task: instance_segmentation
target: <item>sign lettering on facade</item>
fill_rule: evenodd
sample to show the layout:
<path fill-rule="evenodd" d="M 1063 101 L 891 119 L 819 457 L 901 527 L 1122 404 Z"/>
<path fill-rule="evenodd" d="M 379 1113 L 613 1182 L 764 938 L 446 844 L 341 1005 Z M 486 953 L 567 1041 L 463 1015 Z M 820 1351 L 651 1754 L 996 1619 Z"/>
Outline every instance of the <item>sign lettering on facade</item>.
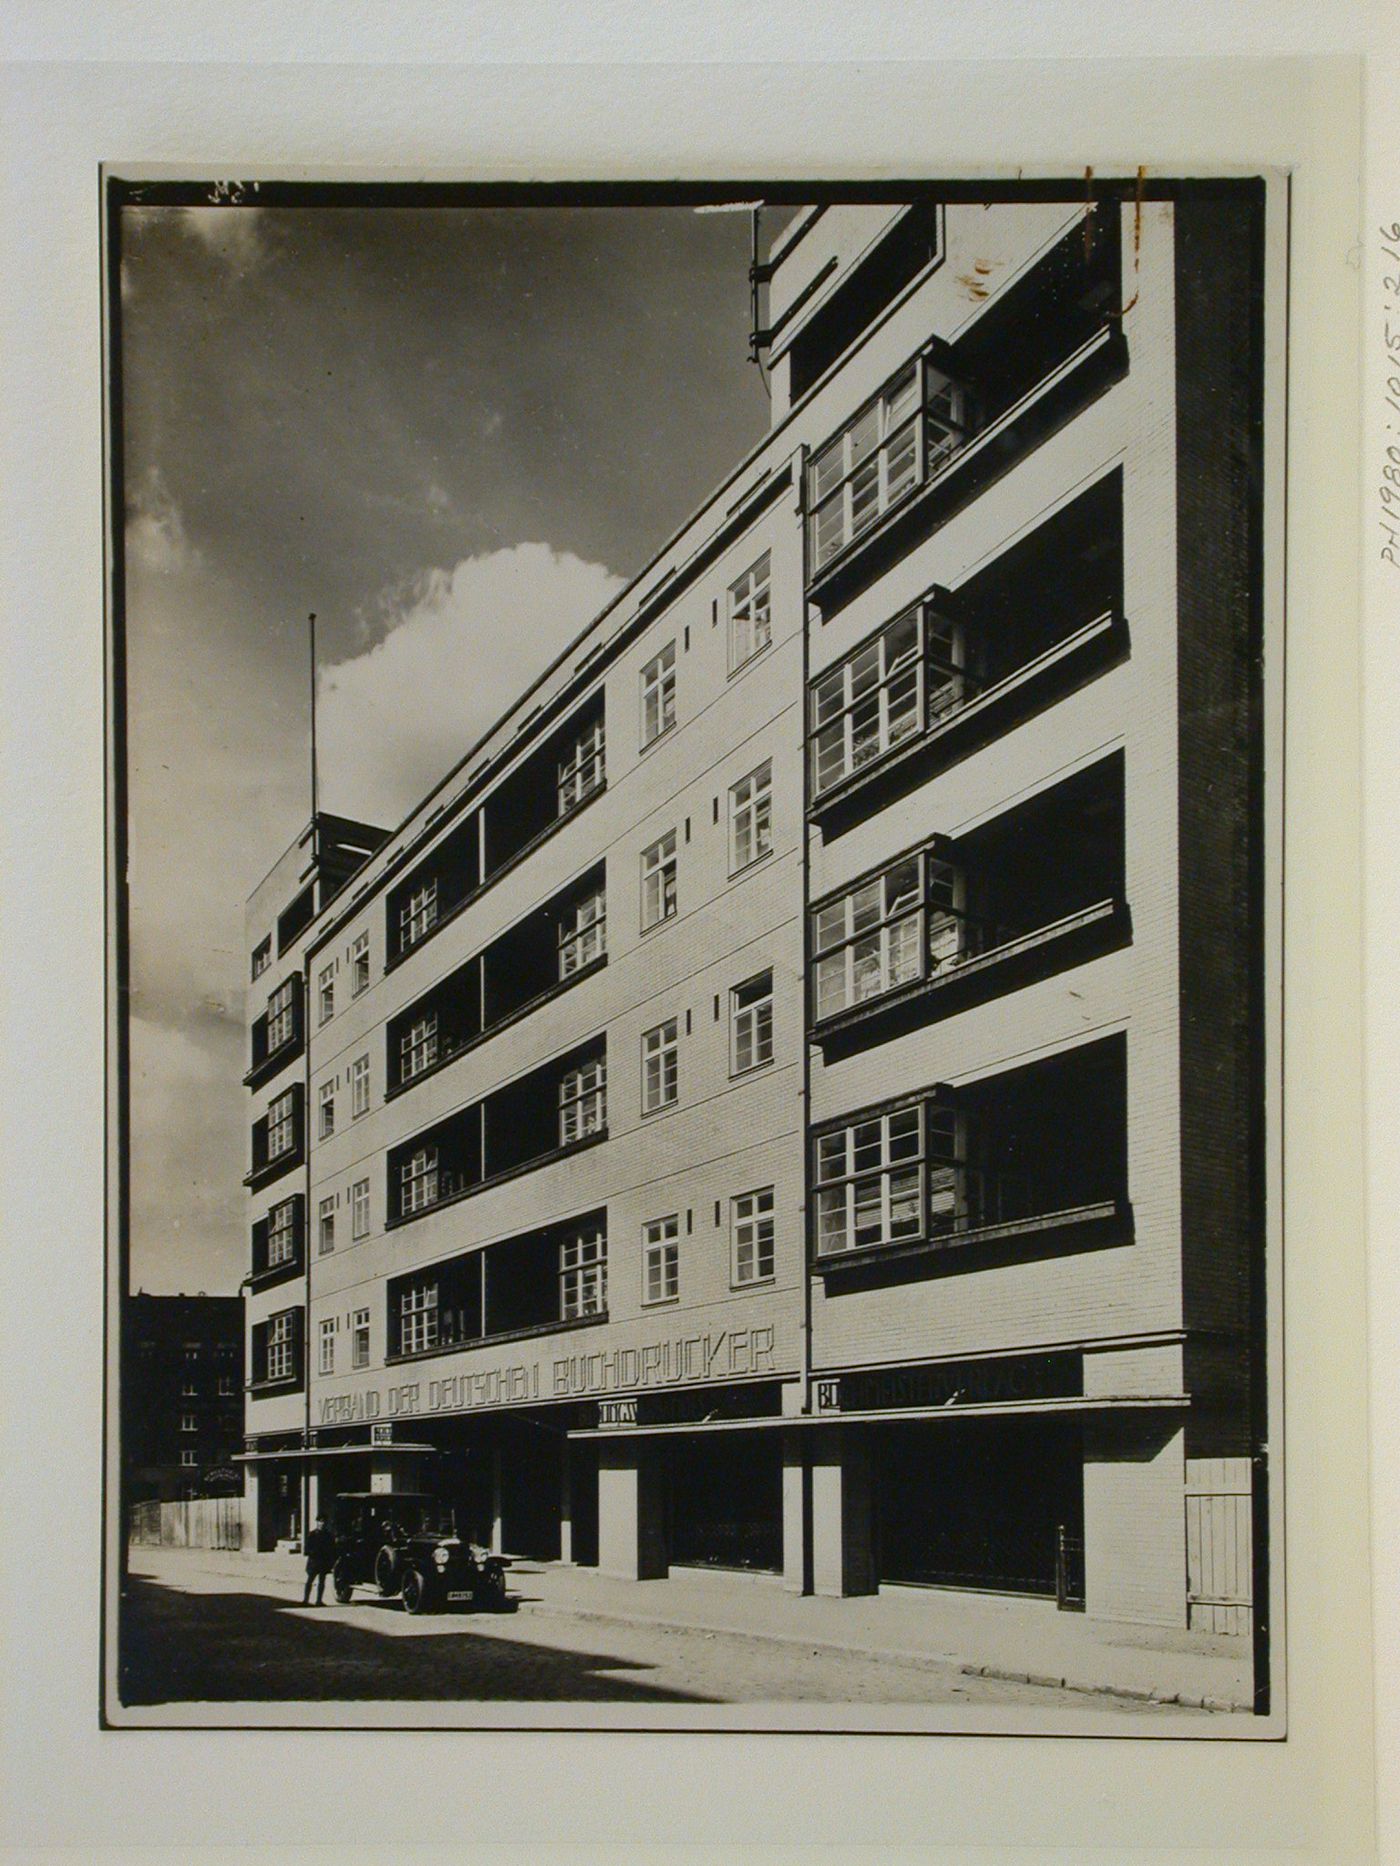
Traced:
<path fill-rule="evenodd" d="M 604 1400 L 599 1402 L 599 1427 L 636 1425 L 638 1418 L 638 1404 L 635 1398 Z"/>

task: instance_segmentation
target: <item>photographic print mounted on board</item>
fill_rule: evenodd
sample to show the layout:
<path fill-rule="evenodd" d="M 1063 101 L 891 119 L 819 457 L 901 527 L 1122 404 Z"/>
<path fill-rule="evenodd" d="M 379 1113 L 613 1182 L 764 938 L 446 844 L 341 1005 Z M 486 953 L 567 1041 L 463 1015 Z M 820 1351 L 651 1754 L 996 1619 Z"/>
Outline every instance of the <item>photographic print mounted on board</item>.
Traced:
<path fill-rule="evenodd" d="M 105 175 L 110 393 L 114 1136 L 103 1718 L 111 1725 L 357 1725 L 1269 1735 L 1282 1733 L 1277 1110 L 1284 178 L 969 175 L 890 184 L 496 185 Z"/>

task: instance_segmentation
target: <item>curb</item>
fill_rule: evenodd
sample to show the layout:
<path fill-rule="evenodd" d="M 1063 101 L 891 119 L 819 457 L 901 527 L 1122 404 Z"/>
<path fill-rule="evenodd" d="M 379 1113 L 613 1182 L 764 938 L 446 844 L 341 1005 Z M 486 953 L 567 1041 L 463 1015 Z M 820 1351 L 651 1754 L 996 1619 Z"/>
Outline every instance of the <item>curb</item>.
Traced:
<path fill-rule="evenodd" d="M 1132 1700 L 1217 1713 L 1252 1712 L 1252 1704 L 1221 1697 L 1195 1695 L 1184 1692 L 1170 1693 L 1150 1688 L 1085 1684 L 1069 1678 L 1011 1670 L 986 1665 L 964 1664 L 959 1668 L 964 1675 L 1066 1690 L 1089 1695 L 1106 1695 Z"/>

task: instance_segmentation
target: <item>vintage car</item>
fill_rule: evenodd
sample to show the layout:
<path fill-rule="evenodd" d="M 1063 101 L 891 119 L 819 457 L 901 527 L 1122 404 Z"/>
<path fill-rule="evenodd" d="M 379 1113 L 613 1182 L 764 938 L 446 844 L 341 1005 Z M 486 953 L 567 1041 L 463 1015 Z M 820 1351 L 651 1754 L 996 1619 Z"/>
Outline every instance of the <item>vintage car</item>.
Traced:
<path fill-rule="evenodd" d="M 452 1508 L 430 1494 L 413 1492 L 355 1492 L 339 1494 L 334 1500 L 331 1523 L 336 1549 L 332 1578 L 336 1600 L 348 1604 L 356 1586 L 374 1586 L 382 1597 L 399 1597 L 410 1614 L 432 1611 L 457 1600 L 497 1610 L 507 1603 L 505 1576 L 507 1561 L 457 1536 Z"/>

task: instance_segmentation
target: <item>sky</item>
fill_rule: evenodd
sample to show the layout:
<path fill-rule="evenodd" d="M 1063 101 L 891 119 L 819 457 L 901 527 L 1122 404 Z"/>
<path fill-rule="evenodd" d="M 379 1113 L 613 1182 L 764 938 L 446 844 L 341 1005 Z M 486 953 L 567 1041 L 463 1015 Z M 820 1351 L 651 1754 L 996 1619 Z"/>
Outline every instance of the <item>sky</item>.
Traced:
<path fill-rule="evenodd" d="M 121 337 L 128 704 L 131 1099 L 131 1288 L 233 1293 L 247 1268 L 246 1159 L 252 1102 L 239 1081 L 246 1066 L 244 900 L 309 818 L 308 612 L 318 613 L 318 765 L 321 808 L 392 827 L 680 524 L 768 427 L 767 394 L 747 356 L 749 215 L 677 208 L 138 207 L 122 208 Z"/>

